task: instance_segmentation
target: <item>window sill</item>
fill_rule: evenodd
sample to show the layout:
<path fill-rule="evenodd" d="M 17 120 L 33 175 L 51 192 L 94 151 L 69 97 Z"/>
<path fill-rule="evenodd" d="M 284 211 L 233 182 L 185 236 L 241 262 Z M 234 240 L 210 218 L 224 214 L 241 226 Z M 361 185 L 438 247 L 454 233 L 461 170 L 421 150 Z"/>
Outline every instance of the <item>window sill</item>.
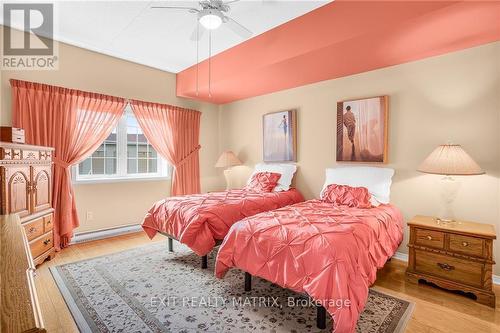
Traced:
<path fill-rule="evenodd" d="M 109 178 L 87 179 L 83 179 L 73 180 L 72 183 L 73 185 L 96 184 L 114 183 L 131 182 L 157 181 L 162 181 L 171 180 L 171 176 L 138 176 L 136 177 L 129 177 L 115 178 L 111 177 Z"/>

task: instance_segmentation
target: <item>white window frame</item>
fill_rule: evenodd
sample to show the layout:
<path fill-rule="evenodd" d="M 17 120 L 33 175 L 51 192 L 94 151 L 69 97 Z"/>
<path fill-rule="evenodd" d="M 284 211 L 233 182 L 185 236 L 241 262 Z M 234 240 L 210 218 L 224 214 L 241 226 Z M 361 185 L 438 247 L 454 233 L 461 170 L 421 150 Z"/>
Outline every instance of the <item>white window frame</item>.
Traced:
<path fill-rule="evenodd" d="M 78 164 L 72 167 L 72 182 L 75 184 L 98 183 L 126 182 L 135 181 L 162 180 L 166 180 L 171 179 L 172 169 L 171 165 L 166 161 L 157 153 L 157 173 L 141 173 L 127 174 L 127 122 L 126 117 L 133 112 L 128 104 L 123 115 L 120 119 L 116 127 L 117 139 L 117 171 L 115 175 L 103 174 L 83 175 L 79 175 Z"/>

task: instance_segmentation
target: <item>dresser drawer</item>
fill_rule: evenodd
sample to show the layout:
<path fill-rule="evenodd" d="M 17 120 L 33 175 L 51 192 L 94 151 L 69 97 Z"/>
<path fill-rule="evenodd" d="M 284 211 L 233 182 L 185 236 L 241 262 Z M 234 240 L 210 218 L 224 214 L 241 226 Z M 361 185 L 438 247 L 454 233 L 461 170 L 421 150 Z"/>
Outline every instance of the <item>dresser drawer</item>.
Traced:
<path fill-rule="evenodd" d="M 484 247 L 484 239 L 479 238 L 460 235 L 450 234 L 449 237 L 449 250 L 473 256 L 479 257 L 483 257 L 484 255 L 483 251 Z"/>
<path fill-rule="evenodd" d="M 443 232 L 436 231 L 416 228 L 415 231 L 415 240 L 416 244 L 426 246 L 432 247 L 440 249 L 444 249 L 444 241 L 445 237 Z"/>
<path fill-rule="evenodd" d="M 429 274 L 449 280 L 455 281 L 460 283 L 478 287 L 482 287 L 482 278 L 483 264 L 475 262 L 460 259 L 440 254 L 433 253 L 420 250 L 415 250 L 415 270 L 421 273 Z"/>
<path fill-rule="evenodd" d="M 45 233 L 51 231 L 53 228 L 53 215 L 51 214 L 43 217 L 44 225 L 44 231 Z"/>
<path fill-rule="evenodd" d="M 40 255 L 51 249 L 53 246 L 53 237 L 52 232 L 45 234 L 29 243 L 30 245 L 31 252 L 34 259 Z"/>
<path fill-rule="evenodd" d="M 40 236 L 44 233 L 44 220 L 42 217 L 31 222 L 23 224 L 28 241 L 30 241 Z"/>

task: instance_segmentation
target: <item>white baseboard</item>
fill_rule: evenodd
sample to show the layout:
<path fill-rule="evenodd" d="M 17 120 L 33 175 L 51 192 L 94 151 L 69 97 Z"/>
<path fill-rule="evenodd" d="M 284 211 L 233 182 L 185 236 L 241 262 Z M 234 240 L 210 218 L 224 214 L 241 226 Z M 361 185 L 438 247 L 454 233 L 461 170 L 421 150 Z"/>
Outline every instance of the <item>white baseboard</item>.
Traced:
<path fill-rule="evenodd" d="M 408 254 L 400 252 L 396 252 L 393 256 L 393 258 L 399 259 L 399 260 L 403 261 L 408 262 Z"/>
<path fill-rule="evenodd" d="M 408 254 L 400 252 L 396 252 L 393 257 L 394 258 L 403 261 L 407 262 L 408 260 Z M 492 276 L 493 284 L 498 285 L 500 285 L 500 276 L 496 275 L 494 275 Z"/>
<path fill-rule="evenodd" d="M 113 228 L 94 231 L 84 232 L 75 234 L 70 244 L 74 244 L 96 240 L 112 237 L 124 234 L 136 232 L 142 230 L 140 223 L 135 225 L 130 225 Z"/>

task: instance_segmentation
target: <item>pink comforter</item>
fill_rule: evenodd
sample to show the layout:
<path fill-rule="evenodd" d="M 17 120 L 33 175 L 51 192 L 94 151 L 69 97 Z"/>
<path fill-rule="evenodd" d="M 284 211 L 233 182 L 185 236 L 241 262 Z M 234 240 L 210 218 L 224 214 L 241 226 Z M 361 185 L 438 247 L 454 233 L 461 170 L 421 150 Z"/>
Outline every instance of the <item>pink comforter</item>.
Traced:
<path fill-rule="evenodd" d="M 237 267 L 249 273 L 300 293 L 305 292 L 316 301 L 321 302 L 334 319 L 334 332 L 354 332 L 358 318 L 367 300 L 369 286 L 376 280 L 376 273 L 395 252 L 403 238 L 402 216 L 399 210 L 391 205 L 384 205 L 374 208 L 367 209 L 336 207 L 329 203 L 324 203 L 319 200 L 311 200 L 272 211 L 259 214 L 241 221 L 233 226 L 226 237 L 218 253 L 216 265 L 216 276 L 222 278 L 230 267 Z"/>
<path fill-rule="evenodd" d="M 215 240 L 222 240 L 226 235 L 230 227 L 236 222 L 244 218 L 266 211 L 271 210 L 304 201 L 303 197 L 300 192 L 295 189 L 280 192 L 260 193 L 242 190 L 241 189 L 201 194 L 166 198 L 154 204 L 145 217 L 142 226 L 144 230 L 150 238 L 154 237 L 158 231 L 169 234 L 188 246 L 198 255 L 204 255 L 211 251 L 215 244 Z"/>

